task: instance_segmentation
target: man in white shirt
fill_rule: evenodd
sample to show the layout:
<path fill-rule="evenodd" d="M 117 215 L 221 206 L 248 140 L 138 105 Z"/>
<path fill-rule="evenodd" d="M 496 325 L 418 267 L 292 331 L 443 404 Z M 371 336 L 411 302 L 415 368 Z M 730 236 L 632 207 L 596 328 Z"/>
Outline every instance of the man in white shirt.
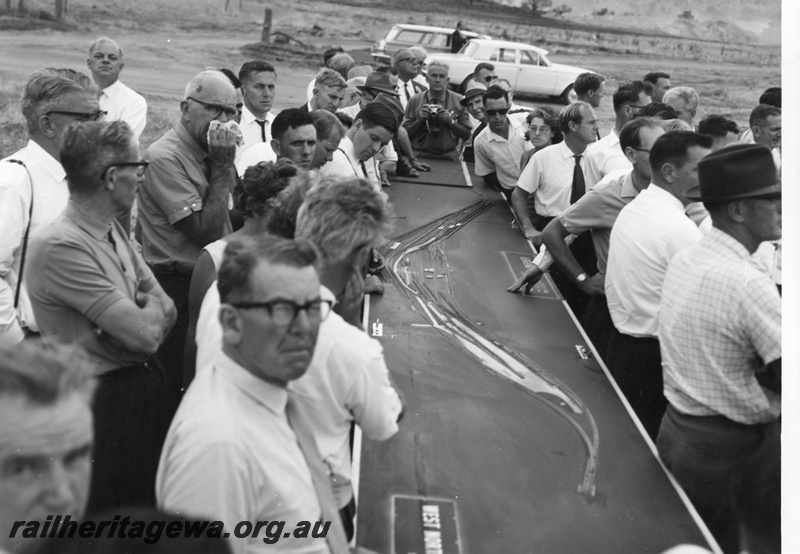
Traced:
<path fill-rule="evenodd" d="M 691 126 L 692 130 L 695 130 L 693 120 L 696 115 L 699 104 L 699 94 L 692 88 L 683 86 L 672 88 L 665 92 L 663 99 L 663 103 L 673 108 L 676 112 L 679 119 Z"/>
<path fill-rule="evenodd" d="M 29 228 L 28 241 L 38 235 L 42 228 L 59 216 L 66 206 L 69 196 L 65 173 L 59 160 L 59 149 L 62 132 L 71 122 L 103 119 L 104 113 L 100 110 L 95 89 L 89 91 L 73 81 L 46 70 L 34 73 L 29 79 L 23 93 L 22 106 L 29 137 L 28 145 L 0 162 L 0 346 L 20 343 L 27 332 L 38 331 L 25 287 L 21 285 L 20 273 L 24 270 L 21 261 L 26 232 Z"/>
<path fill-rule="evenodd" d="M 418 93 L 426 90 L 429 88 L 415 79 L 420 75 L 421 64 L 418 58 L 408 49 L 401 49 L 392 54 L 392 66 L 398 71 L 398 79 L 397 83 L 399 94 L 399 99 L 404 110 L 406 109 L 409 100 Z"/>
<path fill-rule="evenodd" d="M 315 77 L 311 100 L 299 108 L 307 112 L 317 109 L 326 109 L 334 113 L 337 111 L 344 97 L 347 87 L 347 83 L 340 73 L 332 69 L 326 68 L 320 71 Z"/>
<path fill-rule="evenodd" d="M 631 165 L 620 147 L 619 134 L 626 123 L 639 113 L 650 101 L 650 97 L 646 94 L 644 82 L 640 81 L 634 81 L 627 83 L 622 83 L 613 96 L 613 105 L 615 113 L 615 126 L 607 135 L 587 148 L 585 178 L 587 190 L 591 189 L 607 175 L 614 171 L 631 169 Z"/>
<path fill-rule="evenodd" d="M 159 506 L 167 511 L 222 521 L 236 554 L 278 552 L 345 554 L 348 549 L 326 471 L 307 423 L 307 417 L 286 385 L 305 374 L 313 355 L 320 323 L 330 312 L 330 303 L 320 298 L 320 284 L 314 265 L 318 256 L 309 241 L 295 241 L 260 235 L 231 242 L 226 248 L 217 283 L 221 302 L 219 317 L 223 339 L 222 351 L 207 371 L 199 372 L 190 386 L 173 421 L 162 452 L 156 488 Z M 287 533 L 273 534 L 274 541 L 265 540 L 270 527 L 242 538 L 233 538 L 238 522 L 278 522 Z"/>
<path fill-rule="evenodd" d="M 573 85 L 573 89 L 577 96 L 578 101 L 585 102 L 594 108 L 599 108 L 601 99 L 607 94 L 604 85 L 605 77 L 595 73 L 583 73 L 577 76 Z"/>
<path fill-rule="evenodd" d="M 276 90 L 276 72 L 274 66 L 266 61 L 258 60 L 254 60 L 244 63 L 239 71 L 238 78 L 242 85 L 243 103 L 241 119 L 239 125 L 243 135 L 244 144 L 240 147 L 243 152 L 254 144 L 263 143 L 270 143 L 272 137 L 271 130 L 271 124 L 275 117 L 271 112 Z"/>
<path fill-rule="evenodd" d="M 753 109 L 750 115 L 749 121 L 750 129 L 752 132 L 753 142 L 769 148 L 773 155 L 773 159 L 780 175 L 781 167 L 781 144 L 782 122 L 781 109 L 776 107 L 764 104 L 760 104 Z"/>
<path fill-rule="evenodd" d="M 709 153 L 712 142 L 710 137 L 689 131 L 672 131 L 657 138 L 650 151 L 652 183 L 621 211 L 612 228 L 605 284 L 608 307 L 614 326 L 607 348 L 607 364 L 612 374 L 651 438 L 655 438 L 666 406 L 663 390 L 663 380 L 659 347 L 657 318 L 661 297 L 661 289 L 669 261 L 675 254 L 699 241 L 703 233 L 685 214 L 685 207 L 691 202 L 683 196 L 685 191 L 698 184 L 697 167 L 700 160 Z"/>
<path fill-rule="evenodd" d="M 108 113 L 106 121 L 124 120 L 132 129 L 137 142 L 146 126 L 147 106 L 145 98 L 118 80 L 124 66 L 123 52 L 116 42 L 107 37 L 100 37 L 90 46 L 87 64 L 95 82 L 101 91 L 99 99 L 100 108 Z"/>
<path fill-rule="evenodd" d="M 670 75 L 663 72 L 650 72 L 643 77 L 643 81 L 653 84 L 652 101 L 659 103 L 663 102 L 663 95 L 671 88 Z"/>
<path fill-rule="evenodd" d="M 339 145 L 347 130 L 338 117 L 326 110 L 313 110 L 310 115 L 317 134 L 317 141 L 311 164 L 311 170 L 318 170 L 333 159 L 333 155 L 338 149 Z"/>
<path fill-rule="evenodd" d="M 268 162 L 283 158 L 289 159 L 299 168 L 306 170 L 310 169 L 316 147 L 317 139 L 313 121 L 308 112 L 297 108 L 292 108 L 281 111 L 272 121 L 271 130 L 272 137 L 269 143 L 256 143 L 242 153 L 236 160 L 235 164 L 238 176 L 242 176 L 248 168 L 261 162 Z"/>
<path fill-rule="evenodd" d="M 488 126 L 474 139 L 475 167 L 475 174 L 484 178 L 485 182 L 509 198 L 516 185 L 520 172 L 519 161 L 523 153 L 534 147 L 524 138 L 527 127 L 525 119 L 517 118 L 511 120 L 508 115 L 510 108 L 510 99 L 506 90 L 494 85 L 482 94 L 485 120 Z"/>

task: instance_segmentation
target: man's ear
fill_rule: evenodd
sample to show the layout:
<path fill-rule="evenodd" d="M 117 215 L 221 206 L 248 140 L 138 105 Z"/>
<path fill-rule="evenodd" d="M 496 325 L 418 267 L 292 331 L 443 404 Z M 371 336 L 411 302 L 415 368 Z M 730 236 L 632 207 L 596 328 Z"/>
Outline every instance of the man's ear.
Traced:
<path fill-rule="evenodd" d="M 280 144 L 278 140 L 273 138 L 270 142 L 270 145 L 273 151 L 276 155 L 279 159 L 281 155 L 281 153 Z"/>
<path fill-rule="evenodd" d="M 624 154 L 627 160 L 632 164 L 634 163 L 636 150 L 635 150 L 631 147 L 626 147 L 624 151 Z"/>
<path fill-rule="evenodd" d="M 183 118 L 187 120 L 189 119 L 189 102 L 186 100 L 182 100 L 180 104 L 180 108 L 181 112 Z"/>
<path fill-rule="evenodd" d="M 225 343 L 237 345 L 241 342 L 243 327 L 243 323 L 237 310 L 231 306 L 226 304 L 222 304 L 219 309 L 218 315 L 218 319 L 221 326 L 223 339 Z"/>
<path fill-rule="evenodd" d="M 667 182 L 672 183 L 674 180 L 673 174 L 675 169 L 674 165 L 672 163 L 666 162 L 658 170 L 661 175 Z"/>
<path fill-rule="evenodd" d="M 742 223 L 746 218 L 746 210 L 745 205 L 743 201 L 736 201 L 730 202 L 727 206 L 727 211 L 728 215 L 731 219 L 737 223 Z"/>

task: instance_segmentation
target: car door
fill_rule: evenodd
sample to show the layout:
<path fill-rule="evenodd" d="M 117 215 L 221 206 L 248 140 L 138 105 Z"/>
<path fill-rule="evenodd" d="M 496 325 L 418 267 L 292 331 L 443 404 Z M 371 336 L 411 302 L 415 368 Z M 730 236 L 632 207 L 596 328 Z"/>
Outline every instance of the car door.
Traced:
<path fill-rule="evenodd" d="M 530 94 L 553 95 L 561 94 L 561 90 L 556 90 L 557 71 L 545 64 L 547 63 L 535 50 L 526 50 L 522 49 L 519 51 L 520 57 L 520 63 L 518 67 L 519 72 L 515 89 L 516 91 Z"/>
<path fill-rule="evenodd" d="M 518 78 L 517 51 L 515 48 L 508 48 L 498 47 L 494 49 L 490 58 L 490 62 L 495 66 L 495 70 L 498 77 L 508 80 L 511 85 L 512 89 L 516 90 L 516 83 Z"/>

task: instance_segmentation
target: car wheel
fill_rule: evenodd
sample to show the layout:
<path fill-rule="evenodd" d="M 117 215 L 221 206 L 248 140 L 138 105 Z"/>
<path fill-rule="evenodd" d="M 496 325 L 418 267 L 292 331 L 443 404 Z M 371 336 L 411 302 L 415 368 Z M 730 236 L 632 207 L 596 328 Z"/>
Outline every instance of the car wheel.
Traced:
<path fill-rule="evenodd" d="M 573 102 L 577 101 L 577 95 L 575 92 L 572 84 L 570 84 L 562 93 L 559 98 L 560 102 L 564 104 L 569 104 Z"/>

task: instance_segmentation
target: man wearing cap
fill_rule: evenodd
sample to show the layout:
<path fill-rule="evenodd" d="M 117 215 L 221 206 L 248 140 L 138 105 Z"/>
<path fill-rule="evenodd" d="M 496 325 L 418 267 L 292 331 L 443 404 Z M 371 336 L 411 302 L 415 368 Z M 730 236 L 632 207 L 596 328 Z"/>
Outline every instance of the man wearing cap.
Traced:
<path fill-rule="evenodd" d="M 475 162 L 474 151 L 474 140 L 486 126 L 485 117 L 485 112 L 483 104 L 483 94 L 488 88 L 483 84 L 471 81 L 460 103 L 466 108 L 470 116 L 470 125 L 473 130 L 472 134 L 465 144 L 463 154 L 464 161 L 471 163 Z"/>
<path fill-rule="evenodd" d="M 414 79 L 419 75 L 421 66 L 419 59 L 409 49 L 401 49 L 392 54 L 392 66 L 398 71 L 398 80 L 397 84 L 400 95 L 400 101 L 403 108 L 405 110 L 410 99 L 415 95 L 428 89 L 427 87 Z"/>
<path fill-rule="evenodd" d="M 687 190 L 697 185 L 697 163 L 710 152 L 712 138 L 689 131 L 673 131 L 661 135 L 650 148 L 651 184 L 620 211 L 611 231 L 605 283 L 605 291 L 609 310 L 614 326 L 607 348 L 607 366 L 648 434 L 655 439 L 666 405 L 663 388 L 657 315 L 659 310 L 662 286 L 669 261 L 675 254 L 699 241 L 702 235 L 696 224 L 685 215 L 685 208 L 691 202 L 683 195 Z"/>
<path fill-rule="evenodd" d="M 517 118 L 512 121 L 508 116 L 510 105 L 508 93 L 498 86 L 492 86 L 482 96 L 487 126 L 474 140 L 475 159 L 475 175 L 484 177 L 485 182 L 497 190 L 501 191 L 509 200 L 519 178 L 520 172 L 519 161 L 523 153 L 534 147 L 524 138 L 527 127 L 525 120 Z"/>
<path fill-rule="evenodd" d="M 781 544 L 780 436 L 781 430 L 781 299 L 771 279 L 753 263 L 752 255 L 760 243 L 781 238 L 781 188 L 769 148 L 756 145 L 736 145 L 714 152 L 701 161 L 698 168 L 700 185 L 686 192 L 686 198 L 703 201 L 711 215 L 713 226 L 700 242 L 677 254 L 671 261 L 664 280 L 659 318 L 659 334 L 664 374 L 664 391 L 669 403 L 657 441 L 659 455 L 686 492 L 724 552 L 780 552 Z"/>

